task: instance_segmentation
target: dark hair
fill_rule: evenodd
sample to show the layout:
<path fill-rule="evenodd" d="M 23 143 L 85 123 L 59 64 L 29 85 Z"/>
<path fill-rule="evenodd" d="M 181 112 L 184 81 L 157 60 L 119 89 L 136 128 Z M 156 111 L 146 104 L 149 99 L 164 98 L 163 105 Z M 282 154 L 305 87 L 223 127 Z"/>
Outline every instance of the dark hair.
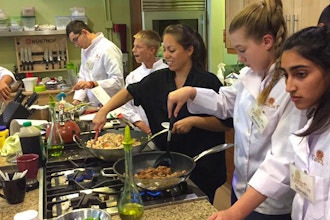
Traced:
<path fill-rule="evenodd" d="M 186 25 L 180 24 L 174 24 L 166 27 L 164 31 L 163 36 L 166 34 L 171 34 L 175 36 L 177 40 L 178 43 L 183 46 L 184 49 L 188 49 L 191 45 L 194 48 L 192 56 L 192 62 L 194 67 L 198 70 L 205 70 L 206 68 L 206 61 L 207 53 L 205 45 L 203 40 L 199 33 L 197 31 Z"/>
<path fill-rule="evenodd" d="M 298 134 L 298 136 L 306 136 L 312 133 L 317 132 L 322 132 L 329 126 L 330 122 L 330 101 L 330 58 L 330 34 L 329 30 L 327 26 L 319 27 L 311 27 L 305 28 L 295 33 L 287 39 L 283 46 L 283 52 L 287 50 L 294 50 L 301 56 L 309 60 L 320 67 L 323 71 L 328 87 L 327 91 L 323 95 L 320 100 L 319 103 L 314 112 L 314 116 L 313 121 L 310 126 L 305 132 Z"/>
<path fill-rule="evenodd" d="M 324 8 L 319 18 L 318 23 L 318 24 L 322 23 L 327 26 L 330 27 L 330 5 L 328 5 L 328 6 Z"/>
<path fill-rule="evenodd" d="M 84 29 L 91 33 L 93 32 L 91 28 L 83 21 L 79 20 L 74 20 L 70 22 L 66 27 L 66 36 L 69 37 L 70 33 L 73 32 L 75 34 L 80 34 L 82 31 Z"/>

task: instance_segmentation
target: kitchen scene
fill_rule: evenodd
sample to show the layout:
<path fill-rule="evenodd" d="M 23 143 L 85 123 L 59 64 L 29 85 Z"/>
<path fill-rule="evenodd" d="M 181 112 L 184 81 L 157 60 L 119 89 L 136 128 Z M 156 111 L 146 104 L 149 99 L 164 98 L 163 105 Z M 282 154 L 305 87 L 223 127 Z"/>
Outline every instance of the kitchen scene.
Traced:
<path fill-rule="evenodd" d="M 158 179 L 144 179 L 135 176 L 138 170 L 147 168 L 147 164 L 152 167 L 157 159 L 165 154 L 154 148 L 153 139 L 161 135 L 170 135 L 169 123 L 162 124 L 163 129 L 151 136 L 137 130 L 121 113 L 120 108 L 112 111 L 107 115 L 107 122 L 100 133 L 93 130 L 92 120 L 101 107 L 85 102 L 72 106 L 73 96 L 72 88 L 77 81 L 77 75 L 81 63 L 80 50 L 67 37 L 65 31 L 66 25 L 73 20 L 81 20 L 96 32 L 102 32 L 104 36 L 119 47 L 123 55 L 122 63 L 125 77 L 138 66 L 131 52 L 133 45 L 133 35 L 141 30 L 152 29 L 161 34 L 167 25 L 181 23 L 189 26 L 198 31 L 207 46 L 207 67 L 210 72 L 215 73 L 226 86 L 234 83 L 244 65 L 238 62 L 235 50 L 231 47 L 226 30 L 232 17 L 253 0 L 248 1 L 202 0 L 195 1 L 183 0 L 150 1 L 138 0 L 74 0 L 57 2 L 46 0 L 4 1 L 0 7 L 0 65 L 13 72 L 16 82 L 11 87 L 11 100 L 1 103 L 0 126 L 0 178 L 1 182 L 0 199 L 0 219 L 57 219 L 192 219 L 205 219 L 215 212 L 229 207 L 232 176 L 234 168 L 233 161 L 234 129 L 225 133 L 226 144 L 207 152 L 202 153 L 192 158 L 182 154 L 170 153 L 177 160 L 182 161 L 175 171 L 186 171 L 175 176 Z M 216 192 L 214 202 L 210 203 L 207 196 L 189 177 L 199 159 L 219 151 L 225 151 L 226 156 L 227 180 Z M 306 9 L 311 7 L 320 12 L 330 2 L 319 1 L 319 5 L 314 2 L 310 5 L 295 9 L 301 1 L 284 1 L 288 25 L 292 33 L 301 28 L 315 23 L 319 14 L 309 14 Z M 102 139 L 104 134 L 109 134 L 120 143 L 119 149 L 100 149 L 92 147 L 98 138 Z M 123 208 L 134 196 L 137 206 Z M 127 217 L 128 213 L 144 216 L 135 218 Z"/>

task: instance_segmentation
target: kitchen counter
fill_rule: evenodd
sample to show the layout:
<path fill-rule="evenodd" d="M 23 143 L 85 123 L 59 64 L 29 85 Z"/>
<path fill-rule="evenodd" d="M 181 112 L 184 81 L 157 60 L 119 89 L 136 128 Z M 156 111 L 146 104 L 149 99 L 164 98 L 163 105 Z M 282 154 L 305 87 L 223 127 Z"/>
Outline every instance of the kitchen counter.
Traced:
<path fill-rule="evenodd" d="M 210 201 L 204 199 L 178 204 L 169 205 L 161 207 L 147 209 L 145 210 L 143 220 L 165 220 L 200 219 L 205 219 L 213 213 L 217 211 L 215 207 L 208 202 Z M 0 198 L 0 219 L 13 219 L 14 215 L 19 212 L 25 211 L 30 209 L 35 210 L 39 210 L 39 190 L 37 189 L 26 193 L 24 201 L 22 203 L 13 205 L 7 203 L 4 199 Z M 0 157 L 0 167 L 11 165 L 6 162 L 6 157 Z M 114 215 L 111 220 L 120 220 L 119 215 Z M 0 191 L 2 194 L 2 188 Z"/>

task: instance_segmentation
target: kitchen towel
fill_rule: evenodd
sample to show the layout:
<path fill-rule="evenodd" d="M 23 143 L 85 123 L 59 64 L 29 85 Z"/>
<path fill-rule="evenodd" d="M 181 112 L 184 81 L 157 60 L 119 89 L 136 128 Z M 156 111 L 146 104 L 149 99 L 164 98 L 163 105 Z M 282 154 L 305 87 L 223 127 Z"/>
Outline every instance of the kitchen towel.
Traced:
<path fill-rule="evenodd" d="M 3 148 L 1 150 L 1 156 L 7 156 L 11 155 L 16 154 L 16 152 L 20 151 L 21 153 L 21 146 L 19 137 L 19 133 L 18 132 L 13 135 L 12 135 L 7 138 L 6 139 Z"/>

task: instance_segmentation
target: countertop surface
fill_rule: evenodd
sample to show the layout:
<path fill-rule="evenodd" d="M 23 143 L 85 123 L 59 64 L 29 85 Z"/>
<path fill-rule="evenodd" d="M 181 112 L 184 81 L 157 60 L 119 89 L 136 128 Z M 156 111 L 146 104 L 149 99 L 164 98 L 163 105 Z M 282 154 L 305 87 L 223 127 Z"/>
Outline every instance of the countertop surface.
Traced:
<path fill-rule="evenodd" d="M 202 199 L 189 202 L 185 202 L 180 204 L 174 204 L 156 208 L 147 209 L 144 211 L 143 220 L 183 220 L 190 219 L 194 220 L 205 219 L 213 213 L 217 211 L 216 208 L 205 199 Z M 0 198 L 0 219 L 7 220 L 13 219 L 16 213 L 28 210 L 39 210 L 39 190 L 37 189 L 26 193 L 24 201 L 22 203 L 13 205 L 7 203 L 4 199 Z M 0 167 L 11 165 L 6 162 L 6 157 L 0 157 Z M 120 220 L 118 215 L 112 216 L 112 220 Z M 2 194 L 2 188 L 0 191 Z"/>

